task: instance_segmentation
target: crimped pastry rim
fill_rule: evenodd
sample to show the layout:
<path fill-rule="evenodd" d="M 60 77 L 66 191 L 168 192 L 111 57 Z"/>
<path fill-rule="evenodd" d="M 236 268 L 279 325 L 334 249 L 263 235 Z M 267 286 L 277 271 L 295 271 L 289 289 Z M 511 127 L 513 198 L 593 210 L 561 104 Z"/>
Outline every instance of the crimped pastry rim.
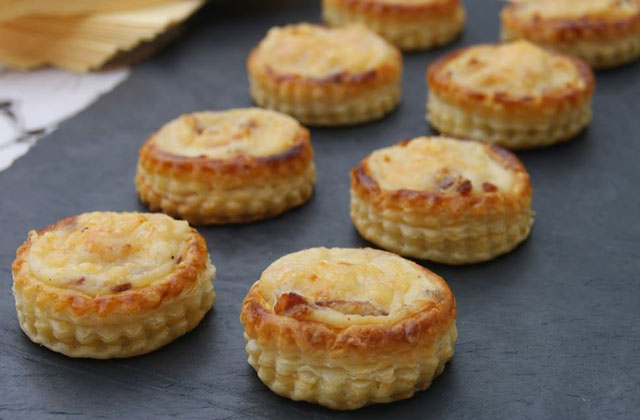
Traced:
<path fill-rule="evenodd" d="M 313 362 L 315 357 L 301 351 L 293 353 L 296 360 L 294 369 L 286 369 L 281 375 L 278 368 L 281 360 L 287 362 L 289 354 L 264 346 L 244 333 L 249 365 L 255 370 L 260 381 L 276 394 L 297 401 L 305 401 L 317 404 L 336 410 L 354 410 L 372 404 L 389 403 L 410 398 L 418 392 L 426 390 L 439 375 L 443 373 L 446 364 L 453 356 L 457 334 L 456 321 L 452 320 L 448 328 L 436 334 L 432 346 L 417 347 L 408 353 L 410 363 L 392 361 L 398 354 L 394 353 L 364 361 L 370 368 L 366 371 L 355 372 L 349 368 L 362 366 L 363 359 L 342 359 L 335 372 L 335 365 L 330 368 L 333 374 L 326 375 L 314 373 L 314 365 L 307 364 L 310 358 Z M 353 394 L 352 379 L 358 382 L 358 390 Z M 323 388 L 328 384 L 333 385 L 335 390 L 327 392 Z M 409 379 L 402 373 L 407 369 L 411 371 Z M 383 372 L 389 372 L 390 367 L 394 373 L 390 375 L 379 375 Z M 320 358 L 319 362 L 325 366 L 328 359 Z M 266 353 L 268 356 L 265 361 L 261 360 Z M 299 377 L 302 370 L 306 378 Z M 379 393 L 382 384 L 384 391 Z M 334 391 L 339 389 L 339 395 Z"/>
<path fill-rule="evenodd" d="M 518 3 L 507 3 L 500 13 L 501 25 L 521 34 L 526 34 L 526 38 L 553 43 L 569 43 L 589 40 L 596 42 L 615 40 L 635 33 L 640 36 L 640 10 L 634 15 L 628 17 L 611 19 L 583 18 L 548 19 L 541 17 L 537 19 L 519 19 L 516 13 Z"/>
<path fill-rule="evenodd" d="M 511 97 L 507 95 L 493 94 L 461 86 L 452 81 L 445 78 L 442 69 L 452 60 L 476 47 L 496 47 L 510 42 L 506 42 L 471 45 L 454 51 L 439 58 L 427 68 L 425 75 L 429 89 L 436 93 L 443 99 L 447 101 L 453 100 L 457 105 L 472 107 L 477 104 L 486 102 L 490 105 L 497 104 L 508 112 L 521 113 L 535 112 L 540 113 L 585 101 L 590 101 L 595 87 L 595 78 L 593 72 L 588 64 L 580 58 L 545 49 L 547 53 L 570 60 L 578 71 L 578 75 L 585 84 L 585 89 L 569 88 L 564 92 L 551 94 L 547 93 L 535 95 L 527 95 L 520 97 Z"/>
<path fill-rule="evenodd" d="M 191 228 L 191 236 L 187 253 L 183 261 L 183 267 L 178 269 L 165 279 L 140 288 L 131 289 L 100 296 L 89 296 L 77 291 L 46 284 L 30 276 L 28 270 L 24 270 L 32 243 L 30 237 L 17 249 L 17 256 L 12 265 L 12 269 L 14 280 L 14 287 L 22 291 L 32 287 L 37 288 L 39 294 L 50 296 L 53 307 L 69 307 L 75 315 L 97 315 L 102 318 L 114 315 L 121 315 L 132 316 L 144 314 L 161 306 L 164 301 L 180 296 L 183 292 L 197 284 L 199 277 L 207 268 L 209 255 L 205 240 L 195 229 Z M 37 231 L 39 235 L 74 223 L 81 214 L 65 218 Z"/>
<path fill-rule="evenodd" d="M 402 76 L 402 65 L 398 65 L 389 61 L 373 69 L 364 72 L 350 73 L 346 72 L 324 77 L 312 77 L 296 74 L 282 74 L 274 70 L 269 66 L 259 67 L 255 62 L 259 46 L 254 48 L 250 54 L 247 63 L 248 73 L 257 79 L 264 78 L 268 79 L 268 82 L 276 86 L 287 84 L 304 86 L 310 89 L 315 88 L 327 88 L 330 86 L 337 86 L 359 88 L 368 88 L 385 84 L 395 80 Z"/>
<path fill-rule="evenodd" d="M 455 138 L 464 138 L 494 144 L 510 150 L 524 150 L 551 146 L 557 143 L 569 141 L 579 135 L 590 123 L 592 114 L 590 103 L 578 104 L 573 108 L 565 108 L 559 111 L 545 124 L 540 124 L 536 121 L 527 122 L 503 115 L 486 115 L 478 122 L 474 117 L 474 110 L 447 104 L 440 100 L 437 94 L 432 92 L 428 97 L 427 104 L 427 120 L 430 125 L 439 132 Z M 509 123 L 515 123 L 521 127 L 509 126 L 501 130 L 495 127 Z M 459 120 L 451 120 L 447 117 L 464 118 L 463 123 Z M 540 132 L 544 132 L 544 140 L 540 139 Z M 576 110 L 583 110 L 579 114 L 576 119 Z M 531 134 L 531 130 L 537 130 L 537 134 Z M 575 121 L 582 121 L 578 126 Z"/>
<path fill-rule="evenodd" d="M 401 18 L 411 20 L 436 19 L 452 15 L 463 3 L 459 0 L 447 0 L 434 3 L 413 4 L 409 3 L 402 4 L 385 2 L 381 2 L 377 0 L 323 0 L 323 3 L 333 3 L 340 4 L 340 6 L 348 9 L 361 11 L 386 17 Z"/>
<path fill-rule="evenodd" d="M 532 195 L 532 189 L 528 172 L 516 155 L 499 146 L 465 139 L 453 139 L 457 141 L 466 141 L 481 144 L 492 156 L 499 163 L 513 174 L 515 181 L 520 184 L 519 192 L 507 191 L 484 192 L 480 194 L 461 195 L 457 194 L 451 195 L 436 191 L 419 191 L 408 189 L 387 190 L 381 187 L 376 180 L 368 165 L 368 160 L 371 154 L 367 156 L 355 167 L 350 172 L 352 189 L 376 207 L 383 207 L 390 206 L 394 207 L 419 208 L 426 212 L 440 211 L 444 210 L 456 217 L 467 215 L 471 212 L 475 214 L 486 214 L 498 203 L 512 202 L 516 206 L 522 199 Z M 397 142 L 395 146 L 406 147 L 413 139 L 409 139 Z M 451 137 L 431 137 L 428 139 L 449 138 Z"/>
<path fill-rule="evenodd" d="M 304 86 L 310 88 L 328 88 L 332 86 L 338 86 L 367 89 L 373 86 L 382 85 L 401 78 L 402 74 L 402 54 L 397 48 L 387 41 L 387 47 L 394 53 L 392 58 L 383 62 L 376 67 L 363 72 L 353 72 L 345 71 L 336 75 L 331 75 L 324 77 L 313 77 L 297 74 L 284 74 L 276 71 L 268 65 L 263 66 L 256 64 L 262 43 L 262 39 L 251 51 L 247 60 L 247 70 L 250 75 L 264 83 L 265 81 L 259 79 L 267 79 L 268 83 L 277 86 L 285 84 Z M 331 26 L 317 23 L 309 23 L 312 26 L 331 29 Z M 305 24 L 305 22 L 282 26 L 283 28 Z M 371 31 L 373 35 L 379 36 L 375 32 Z"/>
<path fill-rule="evenodd" d="M 316 321 L 302 320 L 284 315 L 276 314 L 272 308 L 266 307 L 266 300 L 261 295 L 259 289 L 259 280 L 254 283 L 243 301 L 240 319 L 248 336 L 261 342 L 276 346 L 281 352 L 294 348 L 309 349 L 313 352 L 346 356 L 361 355 L 368 358 L 375 355 L 388 355 L 390 351 L 410 350 L 420 343 L 431 338 L 447 328 L 457 315 L 456 302 L 453 293 L 443 278 L 427 269 L 409 260 L 418 269 L 425 272 L 433 282 L 437 282 L 441 298 L 438 302 L 429 302 L 421 311 L 412 313 L 393 323 L 371 323 L 340 328 Z M 396 254 L 381 250 L 375 252 L 386 253 L 401 258 Z"/>
<path fill-rule="evenodd" d="M 242 178 L 254 178 L 257 174 L 261 174 L 266 171 L 271 174 L 285 173 L 296 167 L 298 162 L 307 164 L 313 160 L 314 153 L 311 143 L 309 130 L 300 125 L 294 144 L 282 152 L 265 156 L 253 156 L 243 153 L 229 159 L 214 158 L 203 156 L 194 157 L 178 155 L 161 150 L 155 143 L 155 137 L 159 134 L 159 130 L 151 135 L 139 151 L 139 161 L 141 165 L 148 167 L 159 165 L 163 167 L 176 169 L 172 174 L 191 174 L 195 172 L 211 175 L 231 175 Z"/>
<path fill-rule="evenodd" d="M 266 65 L 255 70 L 257 72 L 259 71 L 261 76 L 266 76 L 272 82 L 276 84 L 289 83 L 302 84 L 319 87 L 325 87 L 331 85 L 354 86 L 364 86 L 393 79 L 386 73 L 390 73 L 387 69 L 395 70 L 393 69 L 398 66 L 392 66 L 391 63 L 385 63 L 376 68 L 362 72 L 351 73 L 346 71 L 338 74 L 322 77 L 311 77 L 298 74 L 287 74 L 279 73 L 270 66 Z M 251 51 L 247 63 L 249 71 L 257 66 L 254 62 L 259 51 L 259 45 Z M 380 77 L 385 75 L 386 78 Z"/>

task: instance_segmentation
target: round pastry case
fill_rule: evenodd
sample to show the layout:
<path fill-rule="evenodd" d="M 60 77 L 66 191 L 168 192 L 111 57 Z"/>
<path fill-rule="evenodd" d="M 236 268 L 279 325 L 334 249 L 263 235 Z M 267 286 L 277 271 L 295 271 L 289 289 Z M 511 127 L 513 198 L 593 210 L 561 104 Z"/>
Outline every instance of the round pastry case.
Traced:
<path fill-rule="evenodd" d="M 629 418 L 640 411 L 637 356 L 640 352 L 640 295 L 638 245 L 640 238 L 637 157 L 640 153 L 637 95 L 640 90 L 640 62 L 596 74 L 593 122 L 577 139 L 547 148 L 517 153 L 531 175 L 536 219 L 530 238 L 512 252 L 487 263 L 453 266 L 417 261 L 447 280 L 457 300 L 459 337 L 453 359 L 428 390 L 404 401 L 361 408 L 353 413 L 334 412 L 321 406 L 280 398 L 263 385 L 247 362 L 239 315 L 243 298 L 264 269 L 282 255 L 315 246 L 363 247 L 373 245 L 360 238 L 349 218 L 349 171 L 370 152 L 408 138 L 436 133 L 425 121 L 425 68 L 441 55 L 464 46 L 498 41 L 500 1 L 466 1 L 468 20 L 462 36 L 453 44 L 430 51 L 404 54 L 403 100 L 398 108 L 382 120 L 360 126 L 310 129 L 317 167 L 317 186 L 309 203 L 273 219 L 250 224 L 200 227 L 217 269 L 215 306 L 195 330 L 158 351 L 136 358 L 101 361 L 68 358 L 31 343 L 18 327 L 11 289 L 11 261 L 29 229 L 38 229 L 65 217 L 89 211 L 147 211 L 136 195 L 134 180 L 139 147 L 159 126 L 183 113 L 251 106 L 246 69 L 246 56 L 273 25 L 321 20 L 320 1 L 212 1 L 194 19 L 182 39 L 154 58 L 136 67 L 127 81 L 84 112 L 64 124 L 0 176 L 0 265 L 5 291 L 0 298 L 0 370 L 3 380 L 0 409 L 11 419 L 67 417 L 77 412 L 84 418 L 336 418 L 357 416 L 365 418 L 564 418 L 568 419 Z"/>

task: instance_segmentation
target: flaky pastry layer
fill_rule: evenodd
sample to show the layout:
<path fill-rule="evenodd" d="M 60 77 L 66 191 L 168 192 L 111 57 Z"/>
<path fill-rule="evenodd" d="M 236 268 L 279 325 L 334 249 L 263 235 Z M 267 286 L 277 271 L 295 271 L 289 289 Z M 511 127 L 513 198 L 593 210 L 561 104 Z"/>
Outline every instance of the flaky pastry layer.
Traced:
<path fill-rule="evenodd" d="M 246 146 L 246 150 L 238 150 L 231 156 L 226 148 L 223 157 L 177 155 L 177 147 L 171 153 L 163 150 L 157 138 L 163 131 L 152 136 L 141 149 L 135 183 L 141 200 L 153 210 L 159 210 L 176 217 L 183 218 L 193 224 L 245 223 L 276 216 L 292 208 L 303 204 L 311 197 L 316 179 L 312 148 L 308 130 L 301 126 L 290 117 L 270 111 L 250 109 L 233 111 L 250 111 L 249 115 L 266 113 L 270 117 L 263 121 L 258 118 L 251 119 L 250 129 L 257 130 L 262 127 L 258 138 L 252 138 L 252 143 Z M 273 154 L 256 154 L 256 148 L 250 145 L 267 141 L 280 145 Z M 243 131 L 247 129 L 244 119 L 241 123 Z M 216 138 L 225 139 L 225 135 L 216 134 Z M 259 150 L 273 150 L 273 147 L 263 147 Z M 216 139 L 214 149 L 220 148 Z M 231 144 L 237 141 L 230 135 Z M 284 129 L 277 123 L 284 123 Z"/>
<path fill-rule="evenodd" d="M 399 51 L 374 33 L 359 25 L 353 25 L 337 28 L 329 28 L 317 25 L 301 24 L 272 29 L 250 55 L 247 63 L 251 95 L 256 104 L 291 115 L 304 124 L 329 126 L 355 124 L 378 119 L 396 107 L 401 98 L 402 57 Z"/>
<path fill-rule="evenodd" d="M 529 40 L 547 48 L 584 59 L 593 69 L 604 69 L 616 67 L 635 61 L 640 57 L 640 35 L 632 35 L 616 40 L 609 40 L 606 42 L 600 42 L 587 40 L 568 43 L 557 42 L 553 43 L 547 43 L 538 41 L 534 38 L 528 38 Z M 525 36 L 517 31 L 503 26 L 501 33 L 501 40 L 507 41 L 525 38 Z"/>
<path fill-rule="evenodd" d="M 529 121 L 525 118 L 517 119 L 498 113 L 494 116 L 482 116 L 468 109 L 449 104 L 441 100 L 436 93 L 432 92 L 428 95 L 427 106 L 427 120 L 435 128 L 443 134 L 495 144 L 513 150 L 524 149 L 548 146 L 561 141 L 570 140 L 587 127 L 592 117 L 591 103 L 585 103 L 575 108 L 567 108 L 556 114 L 545 123 L 534 121 Z"/>
<path fill-rule="evenodd" d="M 493 143 L 513 149 L 541 147 L 572 138 L 588 125 L 591 119 L 591 104 L 595 83 L 593 74 L 586 63 L 579 59 L 548 51 L 526 41 L 516 41 L 511 43 L 473 46 L 459 50 L 442 58 L 428 68 L 427 79 L 429 90 L 427 105 L 427 120 L 443 134 Z"/>
<path fill-rule="evenodd" d="M 336 409 L 354 409 L 369 404 L 406 398 L 429 386 L 433 378 L 442 372 L 444 365 L 452 356 L 456 339 L 455 316 L 455 301 L 446 283 L 438 276 L 412 262 L 387 252 L 370 249 L 313 248 L 285 256 L 272 264 L 252 287 L 244 301 L 241 316 L 247 342 L 248 361 L 257 372 L 260 379 L 276 393 L 297 400 L 305 400 Z"/>
<path fill-rule="evenodd" d="M 459 35 L 465 23 L 465 10 L 460 0 L 424 0 L 420 1 L 376 0 L 323 0 L 323 16 L 325 21 L 334 25 L 343 25 L 351 23 L 361 23 L 385 38 L 390 42 L 405 51 L 422 50 L 449 43 Z"/>
<path fill-rule="evenodd" d="M 457 337 L 456 322 L 452 322 L 448 330 L 442 333 L 428 350 L 405 357 L 400 360 L 394 357 L 363 362 L 359 364 L 337 360 L 328 359 L 320 361 L 313 357 L 296 353 L 284 354 L 265 346 L 245 334 L 248 363 L 255 369 L 260 380 L 277 394 L 298 401 L 305 401 L 319 404 L 337 410 L 352 410 L 370 404 L 391 402 L 412 397 L 416 392 L 426 390 L 435 378 L 443 372 L 446 362 L 452 358 Z"/>
<path fill-rule="evenodd" d="M 13 290 L 20 327 L 31 340 L 48 348 L 71 357 L 85 357 L 101 359 L 135 356 L 152 351 L 176 339 L 197 326 L 215 300 L 212 282 L 215 277 L 215 267 L 211 264 L 204 238 L 187 226 L 186 232 L 181 225 L 186 223 L 173 220 L 167 216 L 136 213 L 90 213 L 62 220 L 38 232 L 30 232 L 28 240 L 18 249 L 17 257 L 12 266 L 14 279 Z M 175 242 L 185 244 L 172 256 L 159 255 L 153 250 L 154 238 L 162 242 L 164 236 L 173 237 Z M 145 249 L 137 249 L 135 236 L 141 232 L 149 232 Z M 68 247 L 69 261 L 61 261 L 55 253 L 60 245 Z M 133 218 L 141 221 L 128 235 L 120 230 L 121 224 L 128 225 Z M 147 255 L 147 268 L 137 265 L 137 254 Z M 120 279 L 113 275 L 114 285 L 103 274 L 115 271 L 122 273 Z M 33 249 L 51 246 L 49 259 L 47 253 L 33 254 Z M 153 278 L 146 283 L 138 282 L 145 269 Z M 42 272 L 48 272 L 51 277 L 41 278 Z M 127 275 L 127 269 L 137 267 Z M 102 265 L 97 272 L 93 267 Z M 64 277 L 56 278 L 60 272 Z"/>
<path fill-rule="evenodd" d="M 400 143 L 393 147 L 379 150 L 366 158 L 351 171 L 351 217 L 355 227 L 363 237 L 381 247 L 406 256 L 450 264 L 465 264 L 489 260 L 511 250 L 528 237 L 533 220 L 531 205 L 532 192 L 528 174 L 517 158 L 505 150 L 492 145 L 451 139 L 423 137 Z M 406 175 L 395 176 L 393 187 L 385 187 L 385 170 L 391 172 L 397 164 L 416 170 L 406 170 Z M 396 163 L 391 152 L 404 151 Z M 423 168 L 412 164 L 409 160 L 426 162 Z M 385 164 L 387 168 L 372 164 L 374 159 Z M 424 188 L 416 188 L 416 182 L 424 182 Z M 450 152 L 449 157 L 437 148 Z M 439 143 L 437 147 L 428 142 Z M 438 163 L 429 163 L 429 158 Z M 401 182 L 408 186 L 403 189 Z"/>
<path fill-rule="evenodd" d="M 619 66 L 635 60 L 640 56 L 640 0 L 544 0 L 533 2 L 529 1 L 513 2 L 505 6 L 501 13 L 501 36 L 503 40 L 527 39 L 540 45 L 568 54 L 582 58 L 594 68 L 607 68 Z"/>

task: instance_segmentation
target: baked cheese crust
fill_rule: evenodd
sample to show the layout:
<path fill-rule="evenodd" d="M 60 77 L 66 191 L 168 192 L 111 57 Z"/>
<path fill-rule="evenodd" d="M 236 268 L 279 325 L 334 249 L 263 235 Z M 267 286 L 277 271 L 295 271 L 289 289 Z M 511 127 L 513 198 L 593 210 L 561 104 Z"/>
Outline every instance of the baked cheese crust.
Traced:
<path fill-rule="evenodd" d="M 377 33 L 404 51 L 423 50 L 446 44 L 454 40 L 462 31 L 466 17 L 465 10 L 460 0 L 323 0 L 323 16 L 325 21 L 333 25 L 343 25 L 351 23 L 361 23 Z"/>
<path fill-rule="evenodd" d="M 284 256 L 267 268 L 243 301 L 241 319 L 244 326 L 250 365 L 257 371 L 259 377 L 272 391 L 295 400 L 304 400 L 336 409 L 355 409 L 368 404 L 392 401 L 410 397 L 417 391 L 426 389 L 452 356 L 456 337 L 456 309 L 454 297 L 443 279 L 425 268 L 391 253 L 372 249 L 312 248 Z"/>
<path fill-rule="evenodd" d="M 526 1 L 522 0 L 512 2 L 505 6 L 501 12 L 502 38 L 508 40 L 524 38 L 543 46 L 582 58 L 595 68 L 615 67 L 636 60 L 640 55 L 640 0 L 546 0 Z"/>
<path fill-rule="evenodd" d="M 595 84 L 593 73 L 582 60 L 549 51 L 527 41 L 522 40 L 502 44 L 478 45 L 462 49 L 445 56 L 429 67 L 427 73 L 429 91 L 427 105 L 427 120 L 443 134 L 493 143 L 512 149 L 519 149 L 546 146 L 559 141 L 571 139 L 587 126 L 592 117 L 591 104 Z"/>
<path fill-rule="evenodd" d="M 531 206 L 532 190 L 527 172 L 518 159 L 510 152 L 492 145 L 440 137 L 417 137 L 373 152 L 351 171 L 351 218 L 358 232 L 366 239 L 385 249 L 407 256 L 451 264 L 462 264 L 486 261 L 513 249 L 528 236 L 533 220 Z"/>
<path fill-rule="evenodd" d="M 248 67 L 252 98 L 260 106 L 289 114 L 305 124 L 318 125 L 337 125 L 361 123 L 379 118 L 393 109 L 400 101 L 401 89 L 402 59 L 399 51 L 374 33 L 359 25 L 333 28 L 305 23 L 272 28 L 249 56 Z"/>
<path fill-rule="evenodd" d="M 14 280 L 13 289 L 20 326 L 31 340 L 68 356 L 98 358 L 128 357 L 149 352 L 166 344 L 196 327 L 215 300 L 212 282 L 215 277 L 215 268 L 211 263 L 204 239 L 186 223 L 161 214 L 95 212 L 67 218 L 42 230 L 29 232 L 28 240 L 19 248 L 12 267 Z"/>
<path fill-rule="evenodd" d="M 291 117 L 271 111 L 254 108 L 215 112 L 201 112 L 184 115 L 168 123 L 150 138 L 140 150 L 136 182 L 139 196 L 149 207 L 186 220 L 193 224 L 241 223 L 272 217 L 305 203 L 311 196 L 315 182 L 315 167 L 309 132 Z"/>

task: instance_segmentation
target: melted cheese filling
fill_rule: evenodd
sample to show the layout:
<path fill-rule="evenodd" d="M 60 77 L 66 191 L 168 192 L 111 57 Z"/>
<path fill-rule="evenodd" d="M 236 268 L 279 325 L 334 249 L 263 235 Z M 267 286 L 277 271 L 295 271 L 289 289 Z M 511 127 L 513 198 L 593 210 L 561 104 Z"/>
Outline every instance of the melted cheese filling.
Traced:
<path fill-rule="evenodd" d="M 31 273 L 40 281 L 61 288 L 72 289 L 90 296 L 99 296 L 147 286 L 157 281 L 161 281 L 177 269 L 188 247 L 188 239 L 192 231 L 187 222 L 176 220 L 161 214 L 125 213 L 98 212 L 80 215 L 74 223 L 42 234 L 32 231 L 29 235 L 31 246 L 27 262 Z"/>
<path fill-rule="evenodd" d="M 496 45 L 484 45 L 472 47 L 448 62 L 443 69 L 455 83 L 463 87 L 476 91 L 493 94 L 500 94 L 513 97 L 530 97 L 543 94 L 548 94 L 573 88 L 578 89 L 583 89 L 585 84 L 573 62 L 565 57 L 551 54 L 545 50 L 527 41 L 520 40 L 509 43 Z"/>
<path fill-rule="evenodd" d="M 408 313 L 421 311 L 441 295 L 439 285 L 432 280 L 425 271 L 411 262 L 396 255 L 372 249 L 320 248 L 313 248 L 284 256 L 276 261 L 264 271 L 259 282 L 260 293 L 270 305 L 276 305 L 282 296 L 293 293 L 304 299 L 314 308 L 312 316 L 314 320 L 334 325 L 346 326 L 350 324 L 371 322 L 372 317 L 378 318 L 383 317 L 391 320 Z M 367 314 L 363 316 L 348 311 L 350 306 L 364 307 Z"/>
<path fill-rule="evenodd" d="M 394 54 L 395 50 L 376 34 L 359 25 L 354 25 L 332 28 L 308 24 L 299 24 L 271 29 L 264 40 L 260 44 L 258 51 L 258 57 L 264 65 L 281 75 L 295 75 L 313 78 L 324 78 L 344 74 L 353 74 L 364 73 L 375 69 L 386 61 Z"/>
<path fill-rule="evenodd" d="M 190 157 L 204 157 L 218 159 L 228 159 L 241 155 L 261 157 L 282 153 L 294 145 L 298 139 L 299 131 L 301 127 L 296 120 L 288 116 L 274 112 L 255 108 L 250 109 L 238 109 L 221 112 L 203 112 L 184 115 L 177 119 L 170 122 L 159 131 L 153 140 L 160 150 L 174 155 Z"/>
<path fill-rule="evenodd" d="M 630 17 L 640 12 L 640 3 L 636 0 L 520 0 L 514 2 L 518 3 L 517 12 L 519 16 L 529 19 L 540 18 L 551 20 L 590 18 L 605 19 L 617 19 Z"/>
<path fill-rule="evenodd" d="M 402 190 L 425 191 L 456 194 L 477 193 L 492 191 L 510 191 L 514 184 L 513 174 L 487 152 L 486 146 L 480 143 L 433 137 L 421 137 L 413 140 L 405 146 L 393 146 L 377 150 L 369 156 L 368 163 L 371 173 L 381 188 L 388 190 Z"/>

